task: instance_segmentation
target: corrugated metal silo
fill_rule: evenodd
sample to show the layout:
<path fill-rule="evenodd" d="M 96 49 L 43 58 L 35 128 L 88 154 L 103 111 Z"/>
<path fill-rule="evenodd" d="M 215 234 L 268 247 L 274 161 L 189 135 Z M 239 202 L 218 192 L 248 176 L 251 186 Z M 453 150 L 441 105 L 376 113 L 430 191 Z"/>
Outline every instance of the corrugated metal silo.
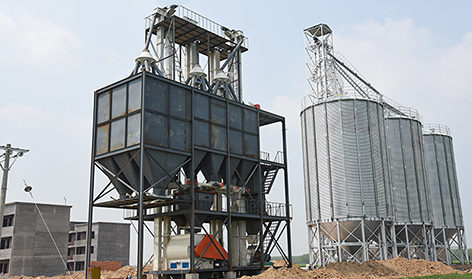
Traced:
<path fill-rule="evenodd" d="M 386 129 L 387 133 L 390 169 L 392 180 L 393 204 L 395 219 L 391 234 L 395 237 L 395 247 L 392 252 L 394 257 L 400 255 L 409 259 L 414 258 L 429 259 L 428 237 L 432 224 L 432 217 L 423 151 L 422 126 L 418 112 L 415 109 L 399 107 L 396 111 L 388 110 L 386 117 Z"/>
<path fill-rule="evenodd" d="M 373 246 L 378 245 L 374 250 L 378 253 L 383 253 L 381 244 L 385 226 L 383 222 L 392 216 L 390 189 L 390 181 L 387 160 L 387 152 L 385 136 L 384 107 L 376 101 L 344 96 L 337 96 L 314 104 L 302 110 L 301 115 L 306 193 L 307 201 L 307 222 L 318 228 L 318 232 L 331 243 L 336 242 L 338 247 L 335 255 L 330 259 L 325 259 L 321 262 L 333 260 L 356 260 L 363 261 L 369 259 L 368 241 Z M 319 246 L 320 252 L 324 248 Z"/>
<path fill-rule="evenodd" d="M 423 137 L 425 149 L 425 154 L 426 164 L 431 195 L 433 219 L 433 235 L 435 248 L 434 253 L 435 260 L 440 260 L 450 264 L 453 260 L 458 260 L 464 263 L 468 258 L 465 239 L 463 219 L 455 163 L 452 139 L 449 128 L 443 125 L 431 124 L 425 126 L 423 130 Z"/>

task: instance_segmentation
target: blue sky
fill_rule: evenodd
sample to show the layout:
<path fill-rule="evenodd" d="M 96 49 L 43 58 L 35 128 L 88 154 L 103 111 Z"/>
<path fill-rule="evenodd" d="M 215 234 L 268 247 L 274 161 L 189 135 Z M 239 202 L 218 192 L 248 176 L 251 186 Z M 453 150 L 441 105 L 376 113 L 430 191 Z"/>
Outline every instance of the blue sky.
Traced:
<path fill-rule="evenodd" d="M 308 253 L 303 198 L 303 179 L 299 117 L 301 100 L 307 93 L 303 29 L 322 22 L 328 24 L 333 30 L 335 51 L 341 52 L 376 89 L 403 105 L 418 109 L 425 122 L 449 125 L 454 141 L 456 162 L 466 230 L 472 228 L 472 204 L 467 201 L 472 194 L 469 183 L 472 179 L 471 164 L 472 108 L 472 20 L 470 16 L 472 1 L 306 1 L 182 1 L 176 4 L 180 4 L 227 27 L 242 30 L 249 39 L 249 51 L 243 54 L 243 93 L 245 102 L 260 103 L 262 108 L 286 116 L 288 128 L 289 174 L 294 215 L 293 230 L 294 255 Z M 73 220 L 86 220 L 87 212 L 93 91 L 126 76 L 133 70 L 134 60 L 141 52 L 144 42 L 144 19 L 156 7 L 175 3 L 167 1 L 16 1 L 5 0 L 0 2 L 0 124 L 0 146 L 9 143 L 16 147 L 32 149 L 29 153 L 16 162 L 10 174 L 7 202 L 32 200 L 23 190 L 22 178 L 32 185 L 36 202 L 64 204 L 64 197 L 72 207 L 71 215 Z M 122 212 L 117 210 L 96 210 L 96 220 L 122 221 Z M 273 155 L 278 149 L 277 144 L 267 143 L 266 147 Z M 135 263 L 135 253 L 132 247 L 131 261 Z M 472 243 L 472 233 L 468 232 L 468 243 Z"/>

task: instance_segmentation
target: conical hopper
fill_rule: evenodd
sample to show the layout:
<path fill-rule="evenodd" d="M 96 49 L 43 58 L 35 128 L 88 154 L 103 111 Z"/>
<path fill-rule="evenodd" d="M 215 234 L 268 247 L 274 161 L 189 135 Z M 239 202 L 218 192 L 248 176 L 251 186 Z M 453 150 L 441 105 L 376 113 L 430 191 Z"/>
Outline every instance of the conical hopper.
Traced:
<path fill-rule="evenodd" d="M 231 158 L 230 161 L 230 166 L 229 176 L 231 180 L 233 178 L 233 174 L 235 177 L 239 177 L 238 176 L 236 173 L 236 168 L 240 162 L 241 160 L 242 159 L 235 158 Z M 225 184 L 230 184 L 231 181 L 228 183 L 226 180 L 228 176 L 227 171 L 226 173 L 227 160 L 225 157 L 223 164 L 222 164 L 219 172 L 221 176 L 225 182 Z"/>
<path fill-rule="evenodd" d="M 200 164 L 207 152 L 203 151 L 196 150 L 195 149 L 193 159 L 194 171 L 194 175 L 196 178 Z M 186 164 L 185 164 L 183 168 L 186 176 L 189 178 L 191 177 L 191 171 L 192 161 L 191 161 Z"/>
<path fill-rule="evenodd" d="M 104 170 L 104 174 L 111 180 L 113 179 L 116 174 L 120 171 L 120 168 L 116 162 L 113 158 L 114 157 L 106 157 L 99 160 L 98 161 L 99 165 L 100 164 L 113 173 L 113 174 L 110 173 Z M 124 185 L 121 181 L 117 179 L 113 180 L 113 184 L 120 196 L 120 198 L 125 198 L 127 193 L 129 194 L 131 193 L 131 189 L 130 189 Z M 121 174 L 120 172 L 119 179 L 120 179 L 129 184 L 129 182 L 122 172 Z"/>
<path fill-rule="evenodd" d="M 207 181 L 219 181 L 219 177 L 218 172 L 221 166 L 224 159 L 224 155 L 217 154 L 213 153 L 207 153 L 203 160 L 202 159 L 201 169 Z"/>
<path fill-rule="evenodd" d="M 187 160 L 188 156 L 184 155 L 174 154 L 166 152 L 151 149 L 147 149 L 147 153 L 149 157 L 149 161 L 152 167 L 152 170 L 157 179 L 154 183 L 161 179 L 165 177 L 166 178 L 153 188 L 157 189 L 165 189 L 170 182 L 172 177 L 178 172 L 180 166 Z M 166 175 L 169 174 L 170 176 Z"/>
<path fill-rule="evenodd" d="M 112 156 L 112 157 L 115 161 L 120 169 L 124 168 L 123 169 L 122 173 L 133 188 L 137 190 L 139 189 L 139 167 L 134 160 L 128 163 L 128 162 L 132 156 L 129 152 L 122 152 L 124 153 L 117 154 Z"/>
<path fill-rule="evenodd" d="M 166 152 L 156 150 L 152 149 L 147 149 L 147 154 L 149 157 L 149 161 L 152 167 L 150 168 L 154 173 L 157 178 L 154 183 L 165 177 L 165 179 L 158 184 L 154 186 L 154 189 L 165 189 L 171 180 L 178 171 L 180 166 L 187 160 L 188 156 L 184 155 L 174 154 Z M 166 175 L 169 174 L 170 176 Z"/>
<path fill-rule="evenodd" d="M 241 160 L 241 161 L 238 166 L 237 169 L 242 179 L 241 183 L 245 183 L 249 176 L 253 170 L 255 165 L 256 165 L 256 162 L 254 162 L 246 160 Z M 238 182 L 240 180 L 239 175 L 237 178 Z M 240 186 L 244 186 L 242 185 L 237 185 Z M 256 189 L 251 189 L 254 190 Z"/>

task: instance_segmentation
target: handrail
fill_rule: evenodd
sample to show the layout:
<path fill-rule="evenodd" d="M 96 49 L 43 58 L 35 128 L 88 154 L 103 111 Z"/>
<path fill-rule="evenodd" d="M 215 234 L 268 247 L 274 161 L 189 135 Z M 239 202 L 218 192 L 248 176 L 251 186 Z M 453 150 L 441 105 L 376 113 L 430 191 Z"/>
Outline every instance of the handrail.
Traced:
<path fill-rule="evenodd" d="M 450 136 L 450 129 L 448 126 L 440 124 L 424 124 L 422 130 L 423 134 L 438 135 L 443 135 Z"/>

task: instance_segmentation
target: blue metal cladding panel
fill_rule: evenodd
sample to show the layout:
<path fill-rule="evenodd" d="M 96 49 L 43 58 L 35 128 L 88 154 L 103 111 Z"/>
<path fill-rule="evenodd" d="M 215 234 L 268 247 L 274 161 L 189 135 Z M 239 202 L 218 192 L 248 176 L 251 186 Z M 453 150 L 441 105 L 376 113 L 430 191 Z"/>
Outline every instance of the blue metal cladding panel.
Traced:
<path fill-rule="evenodd" d="M 231 153 L 239 155 L 243 155 L 243 133 L 239 131 L 231 129 L 230 129 L 229 133 L 229 137 L 230 151 Z"/>
<path fill-rule="evenodd" d="M 181 87 L 176 85 L 170 85 L 169 98 L 168 96 L 169 102 L 168 106 L 169 108 L 169 115 L 183 119 L 189 120 L 191 117 L 191 95 L 190 90 Z"/>
<path fill-rule="evenodd" d="M 226 103 L 220 100 L 216 99 L 211 99 L 211 109 L 210 107 L 211 115 L 211 122 L 222 125 L 226 125 Z"/>
<path fill-rule="evenodd" d="M 144 129 L 145 137 L 144 139 L 145 143 L 164 147 L 168 145 L 167 138 L 168 138 L 167 119 L 165 116 L 149 112 L 145 112 L 145 124 Z"/>
<path fill-rule="evenodd" d="M 98 105 L 96 115 L 97 113 L 97 123 L 102 123 L 109 120 L 110 116 L 110 92 L 108 91 L 102 93 L 98 95 L 98 102 L 97 100 Z"/>
<path fill-rule="evenodd" d="M 209 97 L 202 94 L 195 93 L 194 99 L 195 101 L 195 118 L 200 118 L 200 119 L 208 121 L 209 119 L 210 110 L 208 108 L 210 107 L 209 102 L 210 102 L 210 98 Z"/>
<path fill-rule="evenodd" d="M 144 185 L 151 185 L 182 166 L 191 156 L 192 147 L 199 150 L 199 155 L 209 159 L 208 155 L 223 156 L 228 150 L 232 156 L 238 157 L 241 163 L 237 166 L 249 173 L 259 157 L 259 121 L 257 109 L 214 95 L 150 74 L 141 74 L 121 80 L 96 92 L 95 123 L 95 150 L 96 158 L 105 168 L 114 172 L 127 165 L 126 172 L 121 175 L 126 184 L 139 185 L 139 168 L 144 167 Z M 141 162 L 140 157 L 134 155 L 141 142 L 141 136 L 144 140 L 145 150 L 144 166 L 140 166 Z M 165 187 L 169 180 L 162 180 L 158 187 Z M 198 169 L 203 157 L 196 160 L 195 168 Z M 216 173 L 219 169 L 219 165 L 215 163 Z M 192 108 L 195 119 L 192 124 Z M 124 191 L 120 191 L 120 195 L 125 195 Z"/>
<path fill-rule="evenodd" d="M 137 79 L 129 82 L 128 89 L 128 105 L 127 110 L 128 108 L 128 113 L 138 110 L 141 108 L 141 90 L 142 84 L 141 79 Z"/>
<path fill-rule="evenodd" d="M 245 131 L 256 134 L 258 133 L 258 121 L 256 112 L 252 110 L 246 109 L 244 109 L 243 112 L 244 125 L 243 126 L 244 131 Z"/>
<path fill-rule="evenodd" d="M 125 136 L 126 120 L 125 118 L 121 118 L 112 122 L 111 122 L 110 143 L 110 151 L 112 151 L 120 149 L 125 147 Z"/>
<path fill-rule="evenodd" d="M 163 113 L 167 113 L 167 93 L 169 90 L 169 84 L 161 80 L 156 79 L 152 78 L 147 78 L 145 85 L 145 108 L 156 112 Z"/>
<path fill-rule="evenodd" d="M 242 108 L 238 106 L 231 104 L 230 103 L 229 110 L 229 123 L 230 127 L 235 129 L 242 130 Z"/>
<path fill-rule="evenodd" d="M 169 129 L 168 127 L 169 135 L 169 147 L 176 149 L 190 151 L 191 139 L 189 136 L 191 132 L 191 124 L 188 122 L 177 120 L 169 117 Z"/>
<path fill-rule="evenodd" d="M 369 217 L 391 217 L 390 182 L 388 170 L 384 115 L 382 106 L 376 102 L 354 99 L 339 99 L 323 103 L 319 103 L 301 112 L 302 125 L 304 164 L 307 203 L 311 208 L 310 214 L 312 221 L 325 220 L 332 218 Z"/>
<path fill-rule="evenodd" d="M 124 115 L 127 111 L 127 84 L 124 84 L 112 89 L 112 100 L 111 113 L 111 117 L 114 118 Z"/>
<path fill-rule="evenodd" d="M 197 146 L 205 147 L 206 148 L 210 148 L 210 124 L 206 122 L 198 121 L 200 120 L 195 120 L 194 126 L 195 130 L 195 136 L 194 140 L 195 140 L 194 144 Z"/>
<path fill-rule="evenodd" d="M 226 151 L 227 147 L 227 140 L 226 129 L 227 128 L 216 125 L 210 125 L 210 135 L 211 139 L 210 148 L 222 151 Z"/>
<path fill-rule="evenodd" d="M 97 126 L 96 133 L 96 155 L 98 155 L 106 153 L 109 151 L 109 124 L 105 124 L 98 127 Z"/>
<path fill-rule="evenodd" d="M 136 113 L 127 117 L 127 138 L 126 142 L 128 147 L 134 145 L 139 144 L 140 140 L 141 115 L 140 113 Z"/>
<path fill-rule="evenodd" d="M 95 155 L 102 155 L 112 151 L 119 150 L 134 145 L 139 144 L 140 124 L 141 88 L 142 81 L 140 77 L 121 82 L 115 86 L 97 94 L 96 121 L 95 125 L 96 133 L 95 140 L 96 146 Z"/>

